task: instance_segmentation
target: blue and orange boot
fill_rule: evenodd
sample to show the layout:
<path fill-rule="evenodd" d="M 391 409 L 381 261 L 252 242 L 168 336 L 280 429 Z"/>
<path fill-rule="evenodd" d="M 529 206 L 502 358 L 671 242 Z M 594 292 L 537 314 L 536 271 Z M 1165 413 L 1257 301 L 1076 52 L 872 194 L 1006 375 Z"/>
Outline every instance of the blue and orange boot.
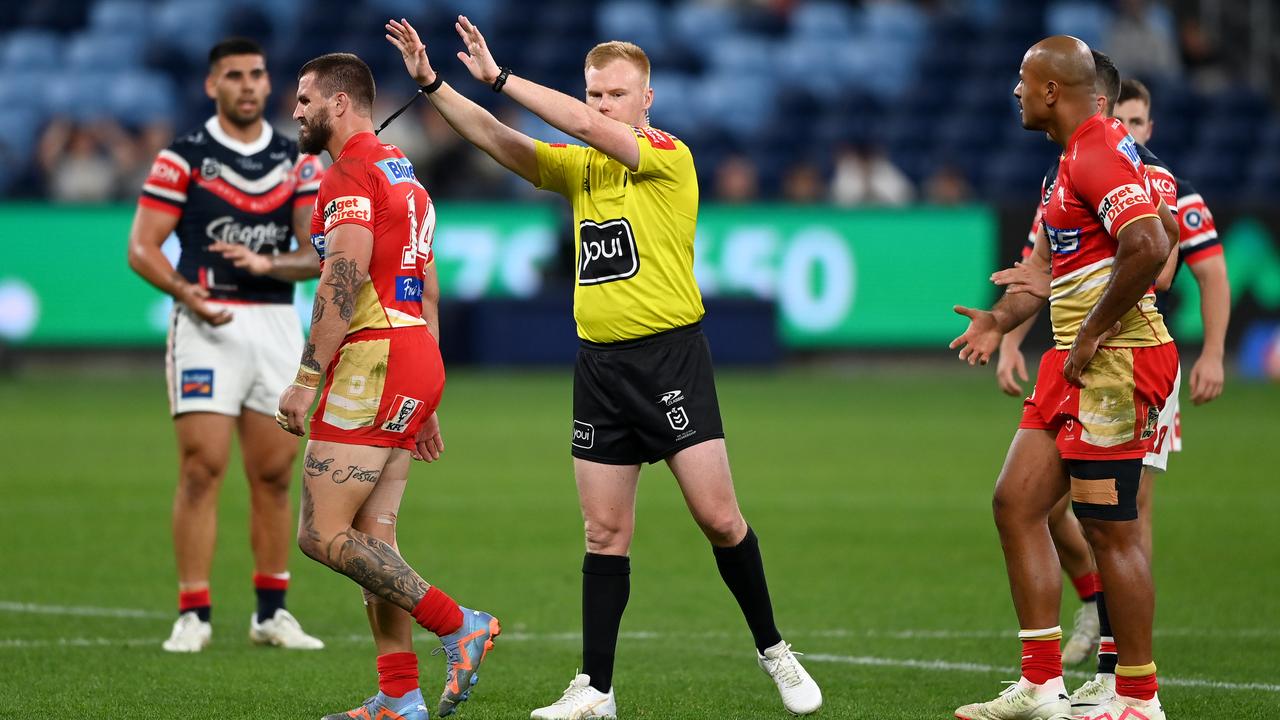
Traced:
<path fill-rule="evenodd" d="M 351 710 L 324 716 L 321 720 L 429 720 L 429 713 L 420 691 L 416 689 L 399 698 L 390 697 L 380 692 L 367 700 L 360 706 Z"/>
<path fill-rule="evenodd" d="M 493 647 L 493 639 L 500 635 L 501 627 L 498 619 L 482 611 L 461 608 L 463 615 L 463 624 L 456 632 L 440 638 L 442 647 L 432 653 L 444 651 L 447 661 L 445 685 L 440 700 L 438 711 L 439 717 L 446 717 L 455 712 L 459 704 L 469 699 L 473 687 L 479 680 L 478 669 L 488 653 Z"/>

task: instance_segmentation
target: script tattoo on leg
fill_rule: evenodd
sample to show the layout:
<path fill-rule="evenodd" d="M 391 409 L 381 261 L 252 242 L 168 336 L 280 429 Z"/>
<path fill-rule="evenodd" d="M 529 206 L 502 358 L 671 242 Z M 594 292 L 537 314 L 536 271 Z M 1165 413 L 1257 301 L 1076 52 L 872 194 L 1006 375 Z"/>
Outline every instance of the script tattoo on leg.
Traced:
<path fill-rule="evenodd" d="M 364 483 L 376 483 L 380 477 L 381 469 L 363 468 L 355 465 L 351 465 L 344 469 L 339 469 L 332 472 L 331 479 L 335 484 L 342 484 L 351 479 Z M 326 463 L 325 470 L 328 467 Z"/>
<path fill-rule="evenodd" d="M 327 556 L 330 567 L 350 578 L 377 596 L 407 611 L 412 611 L 430 587 L 403 559 L 390 545 L 353 528 L 349 528 L 333 538 L 329 545 Z"/>
<path fill-rule="evenodd" d="M 311 477 L 317 477 L 329 471 L 331 464 L 335 458 L 328 458 L 321 460 L 308 452 L 305 457 L 304 462 L 304 472 Z"/>

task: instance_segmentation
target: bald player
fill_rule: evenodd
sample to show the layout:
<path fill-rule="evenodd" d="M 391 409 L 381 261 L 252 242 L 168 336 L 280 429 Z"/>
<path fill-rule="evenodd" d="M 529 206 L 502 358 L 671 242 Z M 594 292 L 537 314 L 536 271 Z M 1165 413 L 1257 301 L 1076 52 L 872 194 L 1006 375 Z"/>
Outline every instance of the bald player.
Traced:
<path fill-rule="evenodd" d="M 1149 191 L 1145 168 L 1123 124 L 1103 116 L 1097 108 L 1095 65 L 1088 46 L 1074 37 L 1054 36 L 1035 45 L 1025 54 L 1016 91 L 1025 129 L 1045 132 L 1063 148 L 1055 189 L 1044 211 L 1045 238 L 1037 243 L 1036 252 L 1051 262 L 1052 292 L 1049 302 L 1056 346 L 1043 355 L 1033 394 L 1024 403 L 1024 414 L 994 489 L 993 510 L 1004 553 L 1022 642 L 1022 677 L 992 701 L 962 706 L 955 715 L 963 720 L 1064 720 L 1071 708 L 1062 676 L 1060 609 L 1061 578 L 1047 520 L 1057 499 L 1069 492 L 1107 591 L 1119 657 L 1116 699 L 1094 710 L 1090 717 L 1162 720 L 1151 643 L 1154 595 L 1148 559 L 1143 551 L 1136 503 L 1143 457 L 1153 446 L 1161 405 L 1171 392 L 1177 369 L 1177 350 L 1154 303 L 1153 284 L 1172 247 Z M 971 319 L 967 330 L 950 344 L 969 364 L 986 363 L 1004 335 L 1039 310 L 1044 301 L 1026 293 L 1006 293 L 989 312 L 957 306 L 955 311 Z"/>

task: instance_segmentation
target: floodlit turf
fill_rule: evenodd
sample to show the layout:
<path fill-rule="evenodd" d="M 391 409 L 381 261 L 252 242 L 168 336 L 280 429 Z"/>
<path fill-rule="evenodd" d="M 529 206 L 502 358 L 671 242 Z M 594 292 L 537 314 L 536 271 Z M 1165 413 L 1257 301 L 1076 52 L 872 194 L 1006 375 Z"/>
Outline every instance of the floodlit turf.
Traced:
<path fill-rule="evenodd" d="M 824 718 L 946 719 L 959 704 L 994 696 L 1017 672 L 1016 626 L 989 508 L 989 490 L 1018 416 L 1018 403 L 997 393 L 989 369 L 911 367 L 851 371 L 723 372 L 721 395 L 739 496 L 761 540 L 779 623 L 825 691 Z M 0 384 L 0 718 L 308 718 L 350 707 L 371 693 L 376 679 L 358 588 L 295 552 L 289 608 L 330 647 L 314 654 L 254 648 L 245 639 L 252 601 L 243 473 L 234 468 L 224 489 L 214 576 L 214 645 L 200 656 L 171 656 L 158 648 L 171 623 L 175 594 L 168 525 L 176 457 L 160 373 L 75 375 L 35 369 Z M 495 612 L 506 628 L 460 718 L 518 718 L 558 697 L 578 666 L 581 528 L 569 461 L 569 372 L 524 375 L 456 373 L 441 412 L 448 453 L 440 464 L 416 466 L 401 515 L 400 544 L 409 562 L 463 603 Z M 1170 718 L 1275 718 L 1280 711 L 1276 661 L 1280 654 L 1280 482 L 1280 387 L 1229 382 L 1226 396 L 1207 407 L 1183 409 L 1187 448 L 1157 490 L 1158 659 Z M 654 466 L 642 478 L 631 595 L 615 682 L 624 718 L 786 718 L 769 680 L 756 668 L 748 633 L 667 470 Z M 419 642 L 426 695 L 437 696 L 444 669 L 431 637 Z M 1068 626 L 1075 602 L 1068 598 L 1062 620 Z"/>

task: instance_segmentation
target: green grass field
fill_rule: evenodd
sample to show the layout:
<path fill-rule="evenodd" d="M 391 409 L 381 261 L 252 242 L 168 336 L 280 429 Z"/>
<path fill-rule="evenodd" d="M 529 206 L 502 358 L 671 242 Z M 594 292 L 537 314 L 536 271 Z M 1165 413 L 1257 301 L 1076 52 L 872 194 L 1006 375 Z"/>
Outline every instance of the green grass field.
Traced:
<path fill-rule="evenodd" d="M 923 365 L 852 371 L 723 372 L 720 389 L 739 497 L 761 540 L 779 623 L 825 691 L 824 718 L 947 719 L 956 705 L 994 695 L 1017 674 L 1016 626 L 989 507 L 990 488 L 1018 416 L 1018 403 L 997 393 L 989 371 Z M 356 587 L 295 552 L 290 609 L 330 647 L 316 654 L 250 647 L 245 634 L 253 604 L 243 474 L 233 469 L 224 490 L 214 576 L 214 645 L 204 654 L 179 658 L 159 650 L 173 618 L 175 592 L 168 526 L 176 456 L 160 372 L 69 374 L 36 368 L 0 384 L 0 718 L 312 718 L 359 703 L 374 687 L 373 655 Z M 570 376 L 568 371 L 526 375 L 455 373 L 441 411 L 449 451 L 441 464 L 416 466 L 401 515 L 400 545 L 411 564 L 462 602 L 494 611 L 506 629 L 462 718 L 518 718 L 558 697 L 579 663 L 581 526 L 567 452 Z M 1280 523 L 1275 522 L 1280 501 L 1280 387 L 1229 382 L 1227 394 L 1211 405 L 1183 410 L 1187 448 L 1157 489 L 1158 656 L 1164 700 L 1171 719 L 1280 717 Z M 750 637 L 667 470 L 657 465 L 642 475 L 631 594 L 615 682 L 625 718 L 785 718 L 773 686 L 755 666 Z M 432 638 L 420 642 L 426 695 L 437 695 L 443 667 Z M 485 514 L 476 534 L 462 534 L 450 519 Z M 1068 625 L 1076 601 L 1066 599 L 1062 621 Z"/>

